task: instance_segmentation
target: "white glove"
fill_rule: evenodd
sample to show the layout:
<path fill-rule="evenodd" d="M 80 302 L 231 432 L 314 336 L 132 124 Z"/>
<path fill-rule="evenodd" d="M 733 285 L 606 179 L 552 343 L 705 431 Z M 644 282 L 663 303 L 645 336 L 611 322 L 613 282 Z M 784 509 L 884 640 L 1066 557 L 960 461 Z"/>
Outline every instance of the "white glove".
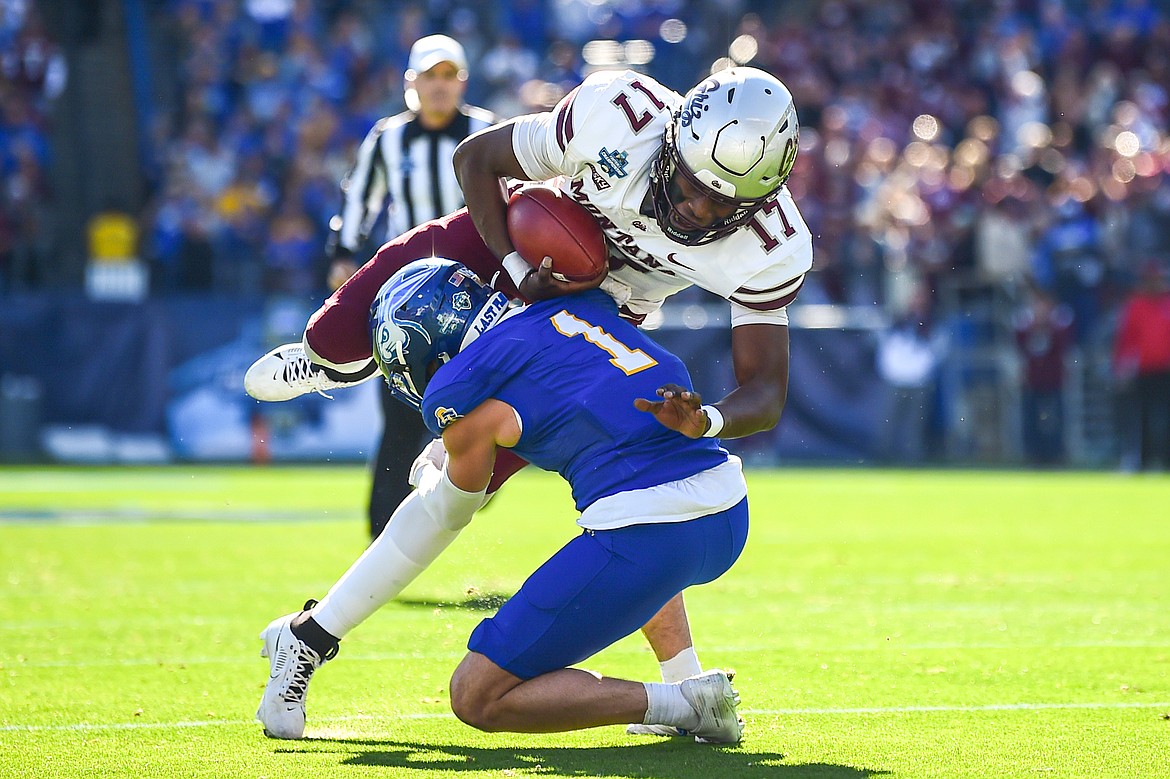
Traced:
<path fill-rule="evenodd" d="M 442 472 L 447 460 L 447 454 L 441 437 L 430 441 L 411 465 L 408 481 L 411 487 L 418 488 L 424 474 L 430 467 Z"/>

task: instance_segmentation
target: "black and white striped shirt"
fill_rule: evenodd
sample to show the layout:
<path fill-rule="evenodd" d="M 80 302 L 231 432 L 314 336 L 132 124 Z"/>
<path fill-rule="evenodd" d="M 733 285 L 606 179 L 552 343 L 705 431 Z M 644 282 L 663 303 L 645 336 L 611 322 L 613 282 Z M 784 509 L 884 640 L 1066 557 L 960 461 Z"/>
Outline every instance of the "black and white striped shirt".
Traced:
<path fill-rule="evenodd" d="M 361 248 L 384 208 L 387 214 L 387 239 L 392 238 L 424 222 L 450 213 L 464 206 L 464 199 L 452 166 L 452 157 L 457 144 L 468 136 L 494 123 L 495 117 L 484 109 L 465 105 L 446 127 L 434 131 L 423 127 L 416 112 L 409 111 L 379 120 L 368 133 L 359 149 L 355 165 L 342 183 L 343 205 L 337 244 L 353 254 Z"/>

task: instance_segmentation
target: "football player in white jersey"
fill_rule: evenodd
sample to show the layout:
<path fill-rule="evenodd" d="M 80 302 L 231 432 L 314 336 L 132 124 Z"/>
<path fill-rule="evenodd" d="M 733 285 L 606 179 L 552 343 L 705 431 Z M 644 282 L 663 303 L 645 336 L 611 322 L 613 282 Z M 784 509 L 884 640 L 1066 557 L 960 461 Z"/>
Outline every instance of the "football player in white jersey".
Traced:
<path fill-rule="evenodd" d="M 738 388 L 715 405 L 704 407 L 688 396 L 694 413 L 707 415 L 707 436 L 740 437 L 775 426 L 786 398 L 788 371 L 787 306 L 795 297 L 812 262 L 811 235 L 784 184 L 798 152 L 798 122 L 789 91 L 773 76 L 752 68 L 734 68 L 713 75 L 682 98 L 646 76 L 628 71 L 594 73 L 549 112 L 521 117 L 470 136 L 457 149 L 454 162 L 474 222 L 487 247 L 499 257 L 526 299 L 542 299 L 575 287 L 552 279 L 550 269 L 535 273 L 515 252 L 507 233 L 501 178 L 545 180 L 560 176 L 560 187 L 599 219 L 611 250 L 611 270 L 601 285 L 636 323 L 658 308 L 668 296 L 694 284 L 729 300 L 732 308 L 732 349 Z"/>
<path fill-rule="evenodd" d="M 712 75 L 682 97 L 646 76 L 631 72 L 600 72 L 592 75 L 549 112 L 521 117 L 478 132 L 461 143 L 453 160 L 469 208 L 425 224 L 387 243 L 311 317 L 301 343 L 281 346 L 257 361 L 245 375 L 245 389 L 256 399 L 275 401 L 356 384 L 377 374 L 369 336 L 370 307 L 382 285 L 400 268 L 419 257 L 440 256 L 456 259 L 512 297 L 539 300 L 596 286 L 599 282 L 555 281 L 548 264 L 535 271 L 515 253 L 506 229 L 505 179 L 546 180 L 554 178 L 604 226 L 611 252 L 611 269 L 602 284 L 632 321 L 639 322 L 672 294 L 693 284 L 728 299 L 732 307 L 732 358 L 738 387 L 718 402 L 704 405 L 698 395 L 673 385 L 659 389 L 661 398 L 707 437 L 735 438 L 770 429 L 779 421 L 787 394 L 789 351 L 786 305 L 794 299 L 812 262 L 811 236 L 784 184 L 797 154 L 799 128 L 790 93 L 777 78 L 754 68 L 732 68 Z M 668 682 L 700 672 L 680 595 L 644 628 Z M 502 449 L 488 491 L 492 492 L 526 463 Z"/>

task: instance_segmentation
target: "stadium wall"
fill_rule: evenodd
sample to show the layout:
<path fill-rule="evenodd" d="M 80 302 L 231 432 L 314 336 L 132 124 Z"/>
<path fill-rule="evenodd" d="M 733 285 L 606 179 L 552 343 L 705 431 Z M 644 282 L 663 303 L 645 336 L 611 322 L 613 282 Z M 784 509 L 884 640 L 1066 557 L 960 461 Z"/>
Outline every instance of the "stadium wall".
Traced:
<path fill-rule="evenodd" d="M 250 362 L 274 344 L 296 339 L 316 300 L 195 296 L 152 298 L 138 304 L 94 302 L 77 293 L 10 295 L 0 315 L 0 455 L 7 461 L 138 462 L 182 460 L 242 461 L 251 459 L 356 461 L 364 459 L 375 442 L 368 419 L 379 414 L 372 384 L 335 394 L 333 401 L 315 395 L 280 404 L 257 403 L 243 394 L 242 377 Z M 873 369 L 873 340 L 861 329 L 818 327 L 796 330 L 792 338 L 792 378 L 787 409 L 778 429 L 728 444 L 751 463 L 770 464 L 783 461 L 864 462 L 873 458 L 883 388 Z M 728 327 L 715 315 L 692 306 L 684 315 L 660 323 L 651 335 L 681 356 L 692 370 L 695 387 L 707 398 L 719 398 L 734 385 Z"/>

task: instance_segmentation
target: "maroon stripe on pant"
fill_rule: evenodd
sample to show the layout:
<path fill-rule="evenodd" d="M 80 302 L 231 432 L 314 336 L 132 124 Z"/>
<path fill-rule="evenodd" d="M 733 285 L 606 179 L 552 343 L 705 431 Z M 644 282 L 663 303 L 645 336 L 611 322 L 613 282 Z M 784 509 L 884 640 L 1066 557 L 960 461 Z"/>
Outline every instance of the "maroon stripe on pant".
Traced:
<path fill-rule="evenodd" d="M 335 365 L 369 360 L 373 355 L 369 327 L 369 310 L 381 286 L 397 271 L 414 260 L 435 256 L 462 262 L 488 283 L 498 272 L 495 287 L 512 298 L 519 296 L 515 286 L 497 258 L 484 243 L 465 208 L 452 214 L 423 224 L 384 244 L 371 259 L 329 297 L 310 319 L 305 332 L 305 339 L 315 354 Z"/>

